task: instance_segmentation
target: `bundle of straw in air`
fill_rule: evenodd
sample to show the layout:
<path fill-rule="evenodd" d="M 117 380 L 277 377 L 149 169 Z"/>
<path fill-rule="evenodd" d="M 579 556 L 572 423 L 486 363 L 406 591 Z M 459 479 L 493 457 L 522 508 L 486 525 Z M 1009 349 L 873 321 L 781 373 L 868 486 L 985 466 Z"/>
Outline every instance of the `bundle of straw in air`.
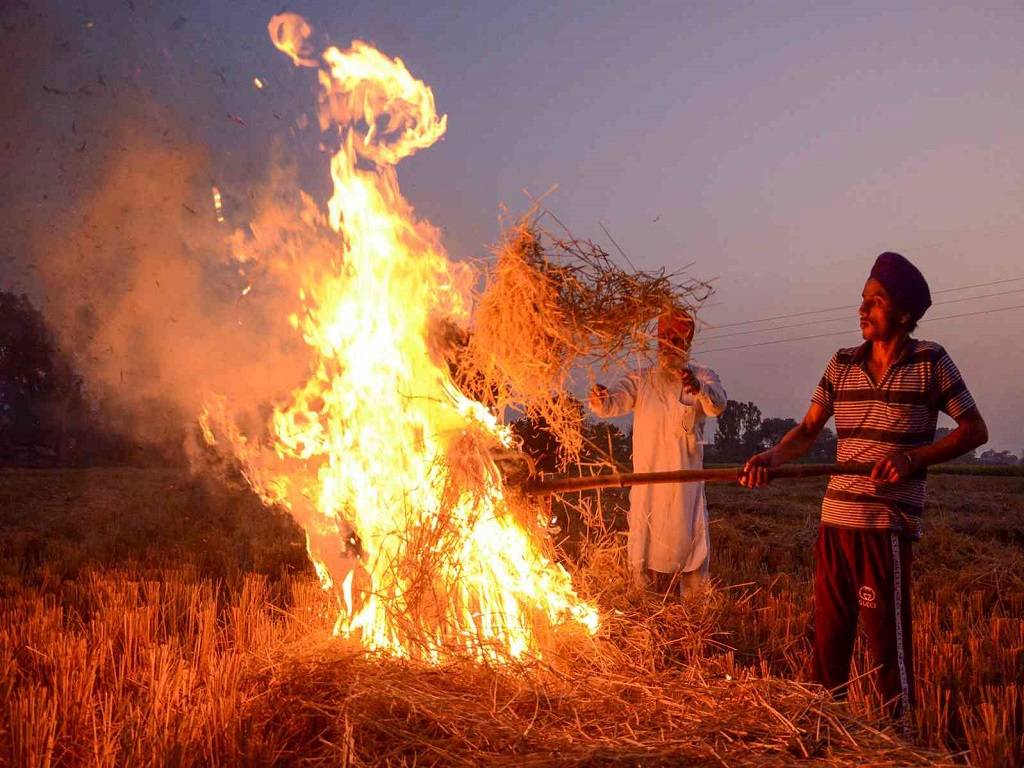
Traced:
<path fill-rule="evenodd" d="M 686 277 L 680 272 L 625 270 L 604 250 L 593 242 L 573 238 L 566 230 L 556 235 L 541 226 L 541 216 L 532 211 L 504 233 L 475 308 L 472 327 L 454 354 L 458 383 L 476 397 L 486 396 L 497 409 L 511 408 L 544 425 L 560 442 L 562 465 L 578 461 L 583 445 L 581 430 L 584 414 L 580 403 L 569 394 L 572 373 L 582 368 L 607 367 L 632 354 L 646 354 L 650 347 L 652 320 L 669 308 L 694 309 L 712 293 L 709 283 Z"/>

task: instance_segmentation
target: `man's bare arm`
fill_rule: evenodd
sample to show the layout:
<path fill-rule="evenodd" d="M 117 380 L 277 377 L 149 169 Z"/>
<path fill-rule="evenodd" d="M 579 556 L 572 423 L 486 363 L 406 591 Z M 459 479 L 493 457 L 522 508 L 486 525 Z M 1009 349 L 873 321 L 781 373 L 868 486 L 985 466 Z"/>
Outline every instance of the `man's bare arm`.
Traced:
<path fill-rule="evenodd" d="M 761 486 L 769 482 L 768 470 L 794 460 L 804 455 L 812 446 L 830 416 L 829 411 L 819 404 L 812 402 L 802 421 L 782 438 L 777 445 L 752 457 L 747 461 L 739 483 L 750 488 Z"/>

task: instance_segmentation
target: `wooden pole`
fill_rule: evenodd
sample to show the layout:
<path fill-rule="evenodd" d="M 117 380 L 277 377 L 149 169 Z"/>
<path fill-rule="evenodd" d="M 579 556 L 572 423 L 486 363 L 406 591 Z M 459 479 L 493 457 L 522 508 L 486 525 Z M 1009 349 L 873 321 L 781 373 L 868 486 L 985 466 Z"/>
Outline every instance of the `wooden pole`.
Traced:
<path fill-rule="evenodd" d="M 524 484 L 523 489 L 528 494 L 540 495 L 575 492 L 603 488 L 618 488 L 644 484 L 684 483 L 691 482 L 737 482 L 743 470 L 742 465 L 724 468 L 689 470 L 677 470 L 641 473 L 615 473 L 591 476 L 534 478 Z M 799 478 L 845 474 L 854 475 L 869 475 L 875 464 L 867 463 L 819 464 L 791 464 L 768 470 L 769 479 L 788 478 Z"/>

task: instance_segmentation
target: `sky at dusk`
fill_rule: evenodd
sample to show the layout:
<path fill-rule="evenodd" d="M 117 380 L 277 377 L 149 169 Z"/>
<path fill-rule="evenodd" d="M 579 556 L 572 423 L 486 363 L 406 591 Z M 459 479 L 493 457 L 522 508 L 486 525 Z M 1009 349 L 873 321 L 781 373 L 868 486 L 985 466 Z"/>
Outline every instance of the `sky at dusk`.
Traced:
<path fill-rule="evenodd" d="M 883 250 L 898 250 L 922 268 L 936 301 L 915 335 L 943 343 L 960 368 L 990 426 L 992 448 L 1024 450 L 1024 278 L 1024 194 L 1024 5 L 1006 4 L 864 3 L 330 3 L 314 0 L 285 6 L 305 16 L 322 37 L 343 48 L 355 37 L 372 42 L 430 85 L 449 122 L 445 140 L 398 166 L 402 189 L 419 213 L 439 227 L 454 258 L 481 256 L 498 237 L 500 207 L 522 213 L 529 199 L 559 185 L 544 203 L 578 235 L 607 243 L 602 224 L 639 269 L 689 267 L 689 274 L 714 281 L 717 291 L 701 312 L 697 358 L 718 371 L 731 399 L 756 401 L 765 415 L 800 417 L 832 351 L 859 342 L 855 306 L 874 257 Z M 119 114 L 159 111 L 173 127 L 167 139 L 201 144 L 208 156 L 210 183 L 218 185 L 236 215 L 274 150 L 297 158 L 306 188 L 323 198 L 328 170 L 315 124 L 298 129 L 301 114 L 314 115 L 316 84 L 311 70 L 296 70 L 269 42 L 265 26 L 282 2 L 70 2 L 5 3 L 0 27 L 5 75 L 0 90 L 0 289 L 36 291 L 28 243 L 91 183 L 90 161 L 115 139 L 105 130 Z M 787 329 L 751 334 L 772 324 L 735 324 L 776 315 Z M 825 308 L 840 308 L 821 315 L 796 314 Z"/>

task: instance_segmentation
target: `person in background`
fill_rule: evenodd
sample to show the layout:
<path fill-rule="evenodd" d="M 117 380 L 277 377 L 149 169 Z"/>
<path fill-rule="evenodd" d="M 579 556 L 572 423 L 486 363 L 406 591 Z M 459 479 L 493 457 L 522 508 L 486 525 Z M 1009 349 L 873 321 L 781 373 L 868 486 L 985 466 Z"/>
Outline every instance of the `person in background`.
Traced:
<path fill-rule="evenodd" d="M 705 417 L 721 415 L 727 404 L 726 394 L 715 372 L 690 360 L 689 353 L 696 325 L 689 312 L 675 310 L 663 313 L 658 320 L 658 364 L 627 375 L 611 390 L 597 383 L 589 393 L 588 406 L 598 417 L 617 417 L 633 411 L 633 470 L 641 472 L 702 468 Z M 697 588 L 707 581 L 710 555 L 707 509 L 703 483 L 632 486 L 630 493 L 628 552 L 631 571 L 637 581 L 663 592 L 678 588 L 682 594 Z"/>
<path fill-rule="evenodd" d="M 870 476 L 839 475 L 831 477 L 824 497 L 815 554 L 813 670 L 816 680 L 842 698 L 846 693 L 858 620 L 861 616 L 889 714 L 905 726 L 914 701 L 910 584 L 912 541 L 918 540 L 925 496 L 926 467 L 955 458 L 987 442 L 987 427 L 952 358 L 939 344 L 910 337 L 931 302 L 929 287 L 921 272 L 899 253 L 885 252 L 877 258 L 864 287 L 859 314 L 863 345 L 838 350 L 829 362 L 803 421 L 771 448 L 749 459 L 739 482 L 750 488 L 767 483 L 771 469 L 803 456 L 830 417 L 835 415 L 838 462 L 874 462 Z M 936 420 L 940 409 L 958 422 L 955 431 L 935 442 Z"/>

